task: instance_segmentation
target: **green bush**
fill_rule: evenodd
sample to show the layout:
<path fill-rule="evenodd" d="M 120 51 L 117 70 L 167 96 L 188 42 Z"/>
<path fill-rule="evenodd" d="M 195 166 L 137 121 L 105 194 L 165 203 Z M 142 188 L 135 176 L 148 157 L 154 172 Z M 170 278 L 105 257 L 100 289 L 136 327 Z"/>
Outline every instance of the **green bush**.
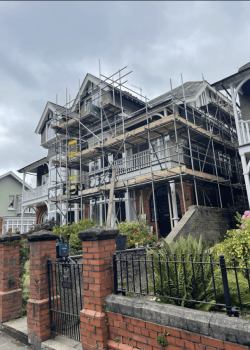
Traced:
<path fill-rule="evenodd" d="M 61 234 L 65 241 L 69 242 L 70 246 L 70 250 L 73 252 L 77 252 L 82 250 L 82 241 L 78 238 L 78 234 L 82 231 L 86 229 L 94 226 L 97 224 L 94 220 L 86 218 L 83 220 L 81 220 L 77 223 L 68 224 L 61 227 L 59 225 L 55 225 L 53 229 L 53 233 L 55 233 L 59 235 Z"/>
<path fill-rule="evenodd" d="M 152 244 L 152 243 L 157 241 L 157 236 L 152 234 L 148 225 L 146 221 L 144 220 L 139 221 L 133 220 L 135 221 L 127 222 L 127 221 L 119 223 L 117 228 L 119 229 L 120 233 L 120 234 L 124 234 L 128 236 L 127 241 L 127 249 L 131 248 L 135 248 L 135 243 L 138 243 L 140 247 L 140 245 L 146 246 L 148 244 Z"/>
<path fill-rule="evenodd" d="M 149 255 L 153 254 L 154 264 L 155 290 L 156 294 L 161 295 L 163 290 L 163 295 L 178 297 L 184 299 L 189 299 L 203 301 L 207 298 L 207 302 L 215 303 L 214 284 L 215 282 L 215 287 L 217 299 L 217 303 L 225 304 L 223 283 L 222 280 L 221 269 L 219 265 L 213 265 L 214 277 L 214 281 L 210 264 L 191 264 L 191 259 L 190 252 L 192 255 L 193 262 L 198 262 L 202 261 L 208 263 L 210 259 L 208 248 L 200 236 L 199 242 L 190 235 L 186 241 L 182 236 L 178 242 L 173 241 L 169 244 L 164 241 L 161 251 L 148 250 Z M 242 306 L 244 310 L 250 310 L 250 293 L 247 278 L 239 269 L 237 273 Z M 188 301 L 180 301 L 159 297 L 155 298 L 157 302 L 173 304 L 206 311 L 225 311 L 213 305 L 203 304 L 195 304 Z M 232 306 L 240 307 L 239 302 L 237 285 L 234 271 L 228 270 L 227 272 L 231 303 Z M 216 245 L 211 253 L 212 262 L 219 262 L 217 248 Z M 150 291 L 154 294 L 154 285 L 152 275 L 152 269 L 149 264 L 148 268 L 151 273 L 149 276 L 150 282 Z M 170 263 L 163 262 L 159 264 L 159 256 L 162 261 L 170 260 Z M 174 263 L 174 261 L 185 261 L 185 264 Z"/>
<path fill-rule="evenodd" d="M 171 261 L 186 261 L 191 262 L 191 252 L 193 261 L 198 261 L 209 262 L 209 255 L 207 252 L 205 243 L 202 241 L 202 237 L 198 242 L 190 234 L 187 240 L 182 237 L 176 242 L 173 241 L 169 244 L 163 239 L 161 250 L 148 250 L 149 255 L 153 254 L 154 264 L 155 288 L 155 293 L 161 295 L 163 289 L 163 295 L 170 296 L 177 296 L 179 293 L 179 297 L 183 299 L 195 299 L 195 292 L 193 280 L 193 270 L 195 276 L 197 289 L 196 290 L 197 297 L 203 299 L 204 295 L 202 273 L 200 264 L 193 264 L 189 263 L 185 264 L 176 264 Z M 157 302 L 193 307 L 192 303 L 185 301 L 171 300 L 171 299 L 157 297 Z M 211 277 L 211 269 L 209 264 L 203 264 L 203 272 L 205 281 L 210 281 Z M 151 292 L 154 292 L 154 285 L 152 277 L 150 273 L 150 288 Z M 160 257 L 160 261 L 166 261 L 167 257 L 170 262 L 167 264 L 166 262 L 158 263 Z M 152 268 L 149 264 L 148 269 L 152 272 Z"/>
<path fill-rule="evenodd" d="M 238 212 L 236 218 L 239 223 L 238 225 L 238 229 L 234 229 L 227 231 L 224 241 L 216 245 L 218 255 L 222 254 L 225 256 L 226 264 L 229 266 L 233 266 L 232 258 L 235 257 L 237 266 L 246 267 L 244 259 L 249 260 L 250 256 L 250 217 L 245 215 L 250 212 L 246 211 L 242 218 Z"/>
<path fill-rule="evenodd" d="M 24 282 L 25 280 L 26 271 L 25 264 L 29 259 L 30 253 L 30 249 L 29 245 L 26 245 L 27 240 L 20 239 L 22 240 L 18 241 L 20 242 L 20 272 L 19 277 L 20 283 L 20 287 L 22 290 L 22 307 L 21 316 L 25 316 L 26 315 L 27 307 L 27 300 L 28 300 L 30 296 L 30 292 L 25 290 Z"/>

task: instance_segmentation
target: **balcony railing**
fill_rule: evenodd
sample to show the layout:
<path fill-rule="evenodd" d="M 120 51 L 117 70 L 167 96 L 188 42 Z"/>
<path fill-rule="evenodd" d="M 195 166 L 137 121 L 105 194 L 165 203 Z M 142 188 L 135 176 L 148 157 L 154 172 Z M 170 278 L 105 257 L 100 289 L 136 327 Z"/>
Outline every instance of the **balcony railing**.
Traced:
<path fill-rule="evenodd" d="M 135 154 L 131 156 L 127 156 L 127 171 L 129 172 L 141 169 L 142 168 L 149 167 L 150 165 L 150 150 L 146 150 Z M 164 150 L 164 146 L 157 146 L 159 147 L 154 147 L 155 153 L 152 148 L 151 154 L 152 165 L 158 163 L 158 161 L 163 162 L 165 162 L 167 155 L 165 154 L 167 150 Z M 116 171 L 118 174 L 122 174 L 126 172 L 125 165 L 125 158 L 124 158 L 114 161 L 114 165 L 116 166 Z"/>
<path fill-rule="evenodd" d="M 250 126 L 250 120 L 246 121 L 240 120 L 239 123 L 240 134 L 239 137 L 239 144 L 242 145 L 250 143 L 250 130 L 249 132 Z"/>
<path fill-rule="evenodd" d="M 41 186 L 35 188 L 31 190 L 25 191 L 23 193 L 23 201 L 29 201 L 27 200 L 37 199 L 46 195 L 48 195 L 48 184 Z"/>

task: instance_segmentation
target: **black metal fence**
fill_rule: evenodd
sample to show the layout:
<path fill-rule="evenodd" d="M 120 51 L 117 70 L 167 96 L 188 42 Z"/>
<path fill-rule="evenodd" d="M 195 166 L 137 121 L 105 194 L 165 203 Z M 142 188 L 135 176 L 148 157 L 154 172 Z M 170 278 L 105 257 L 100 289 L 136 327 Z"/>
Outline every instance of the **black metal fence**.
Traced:
<path fill-rule="evenodd" d="M 51 329 L 54 333 L 63 335 L 72 339 L 79 341 L 81 340 L 80 329 L 80 312 L 83 308 L 83 265 L 69 261 L 52 263 L 49 259 L 48 262 L 48 271 L 49 289 L 50 311 Z"/>
<path fill-rule="evenodd" d="M 115 294 L 119 293 L 130 296 L 150 296 L 163 302 L 209 311 L 226 311 L 229 316 L 233 315 L 238 317 L 240 313 L 250 314 L 250 294 L 249 269 L 246 258 L 243 267 L 238 266 L 236 260 L 232 258 L 231 266 L 226 266 L 224 255 L 220 255 L 219 262 L 213 262 L 211 254 L 206 254 L 205 260 L 200 253 L 194 261 L 192 253 L 184 262 L 184 253 L 177 259 L 176 253 L 170 258 L 168 254 L 156 253 L 148 255 L 147 253 L 141 254 L 130 254 L 129 256 L 125 253 L 114 254 L 113 260 L 114 268 L 114 284 Z"/>

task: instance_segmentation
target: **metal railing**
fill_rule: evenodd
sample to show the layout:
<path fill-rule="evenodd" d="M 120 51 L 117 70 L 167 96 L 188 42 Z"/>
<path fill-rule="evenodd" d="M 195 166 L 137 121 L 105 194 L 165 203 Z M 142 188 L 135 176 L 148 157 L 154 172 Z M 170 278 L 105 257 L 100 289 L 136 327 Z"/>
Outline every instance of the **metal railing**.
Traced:
<path fill-rule="evenodd" d="M 240 134 L 239 141 L 240 145 L 246 144 L 250 143 L 250 130 L 249 132 L 250 126 L 250 120 L 246 121 L 240 120 L 239 123 Z"/>
<path fill-rule="evenodd" d="M 25 191 L 23 191 L 23 201 L 26 201 L 39 198 L 44 196 L 47 195 L 48 195 L 48 184 L 41 186 L 35 188 L 31 190 Z"/>
<path fill-rule="evenodd" d="M 127 253 L 120 253 L 113 256 L 114 274 L 114 289 L 116 294 L 121 293 L 124 295 L 136 296 L 137 295 L 149 296 L 159 300 L 165 299 L 165 302 L 178 305 L 193 308 L 206 309 L 221 311 L 226 311 L 228 316 L 234 316 L 238 317 L 240 313 L 250 314 L 250 293 L 249 268 L 245 258 L 245 267 L 241 267 L 237 266 L 236 260 L 232 257 L 232 266 L 226 266 L 224 255 L 220 255 L 219 262 L 213 262 L 211 254 L 207 254 L 205 261 L 202 260 L 202 254 L 199 255 L 199 261 L 194 261 L 192 253 L 189 261 L 184 261 L 184 254 L 181 255 L 181 259 L 177 260 L 175 253 L 170 260 L 168 254 L 133 254 L 129 254 L 129 259 Z M 243 285 L 245 290 L 240 290 Z M 164 260 L 161 258 L 165 255 Z"/>

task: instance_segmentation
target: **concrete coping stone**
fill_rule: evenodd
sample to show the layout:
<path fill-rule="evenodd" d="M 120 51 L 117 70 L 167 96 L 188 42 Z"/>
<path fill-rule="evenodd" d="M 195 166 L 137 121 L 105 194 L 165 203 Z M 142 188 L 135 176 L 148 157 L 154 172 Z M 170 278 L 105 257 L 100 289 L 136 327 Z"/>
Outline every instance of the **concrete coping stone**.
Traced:
<path fill-rule="evenodd" d="M 178 306 L 140 299 L 136 299 L 132 297 L 126 297 L 119 295 L 111 294 L 105 298 L 106 311 L 113 313 L 142 320 L 142 321 L 154 323 L 160 325 L 190 332 L 203 336 L 210 337 L 216 339 L 246 346 L 250 346 L 250 321 L 245 319 L 234 317 L 229 317 L 225 314 L 200 311 Z"/>
<path fill-rule="evenodd" d="M 9 232 L 8 232 L 6 233 L 5 233 L 1 235 L 0 236 L 0 243 L 3 242 L 9 242 L 13 241 L 20 240 L 22 239 L 20 234 L 13 233 Z"/>
<path fill-rule="evenodd" d="M 27 236 L 28 241 L 31 242 L 48 241 L 55 240 L 59 238 L 60 237 L 56 234 L 46 230 L 41 230 L 36 232 L 30 233 Z"/>
<path fill-rule="evenodd" d="M 84 230 L 79 233 L 78 236 L 82 241 L 98 241 L 112 239 L 116 238 L 117 235 L 118 237 L 119 231 L 119 230 L 115 228 L 103 227 L 99 225 L 96 225 L 92 227 Z"/>

